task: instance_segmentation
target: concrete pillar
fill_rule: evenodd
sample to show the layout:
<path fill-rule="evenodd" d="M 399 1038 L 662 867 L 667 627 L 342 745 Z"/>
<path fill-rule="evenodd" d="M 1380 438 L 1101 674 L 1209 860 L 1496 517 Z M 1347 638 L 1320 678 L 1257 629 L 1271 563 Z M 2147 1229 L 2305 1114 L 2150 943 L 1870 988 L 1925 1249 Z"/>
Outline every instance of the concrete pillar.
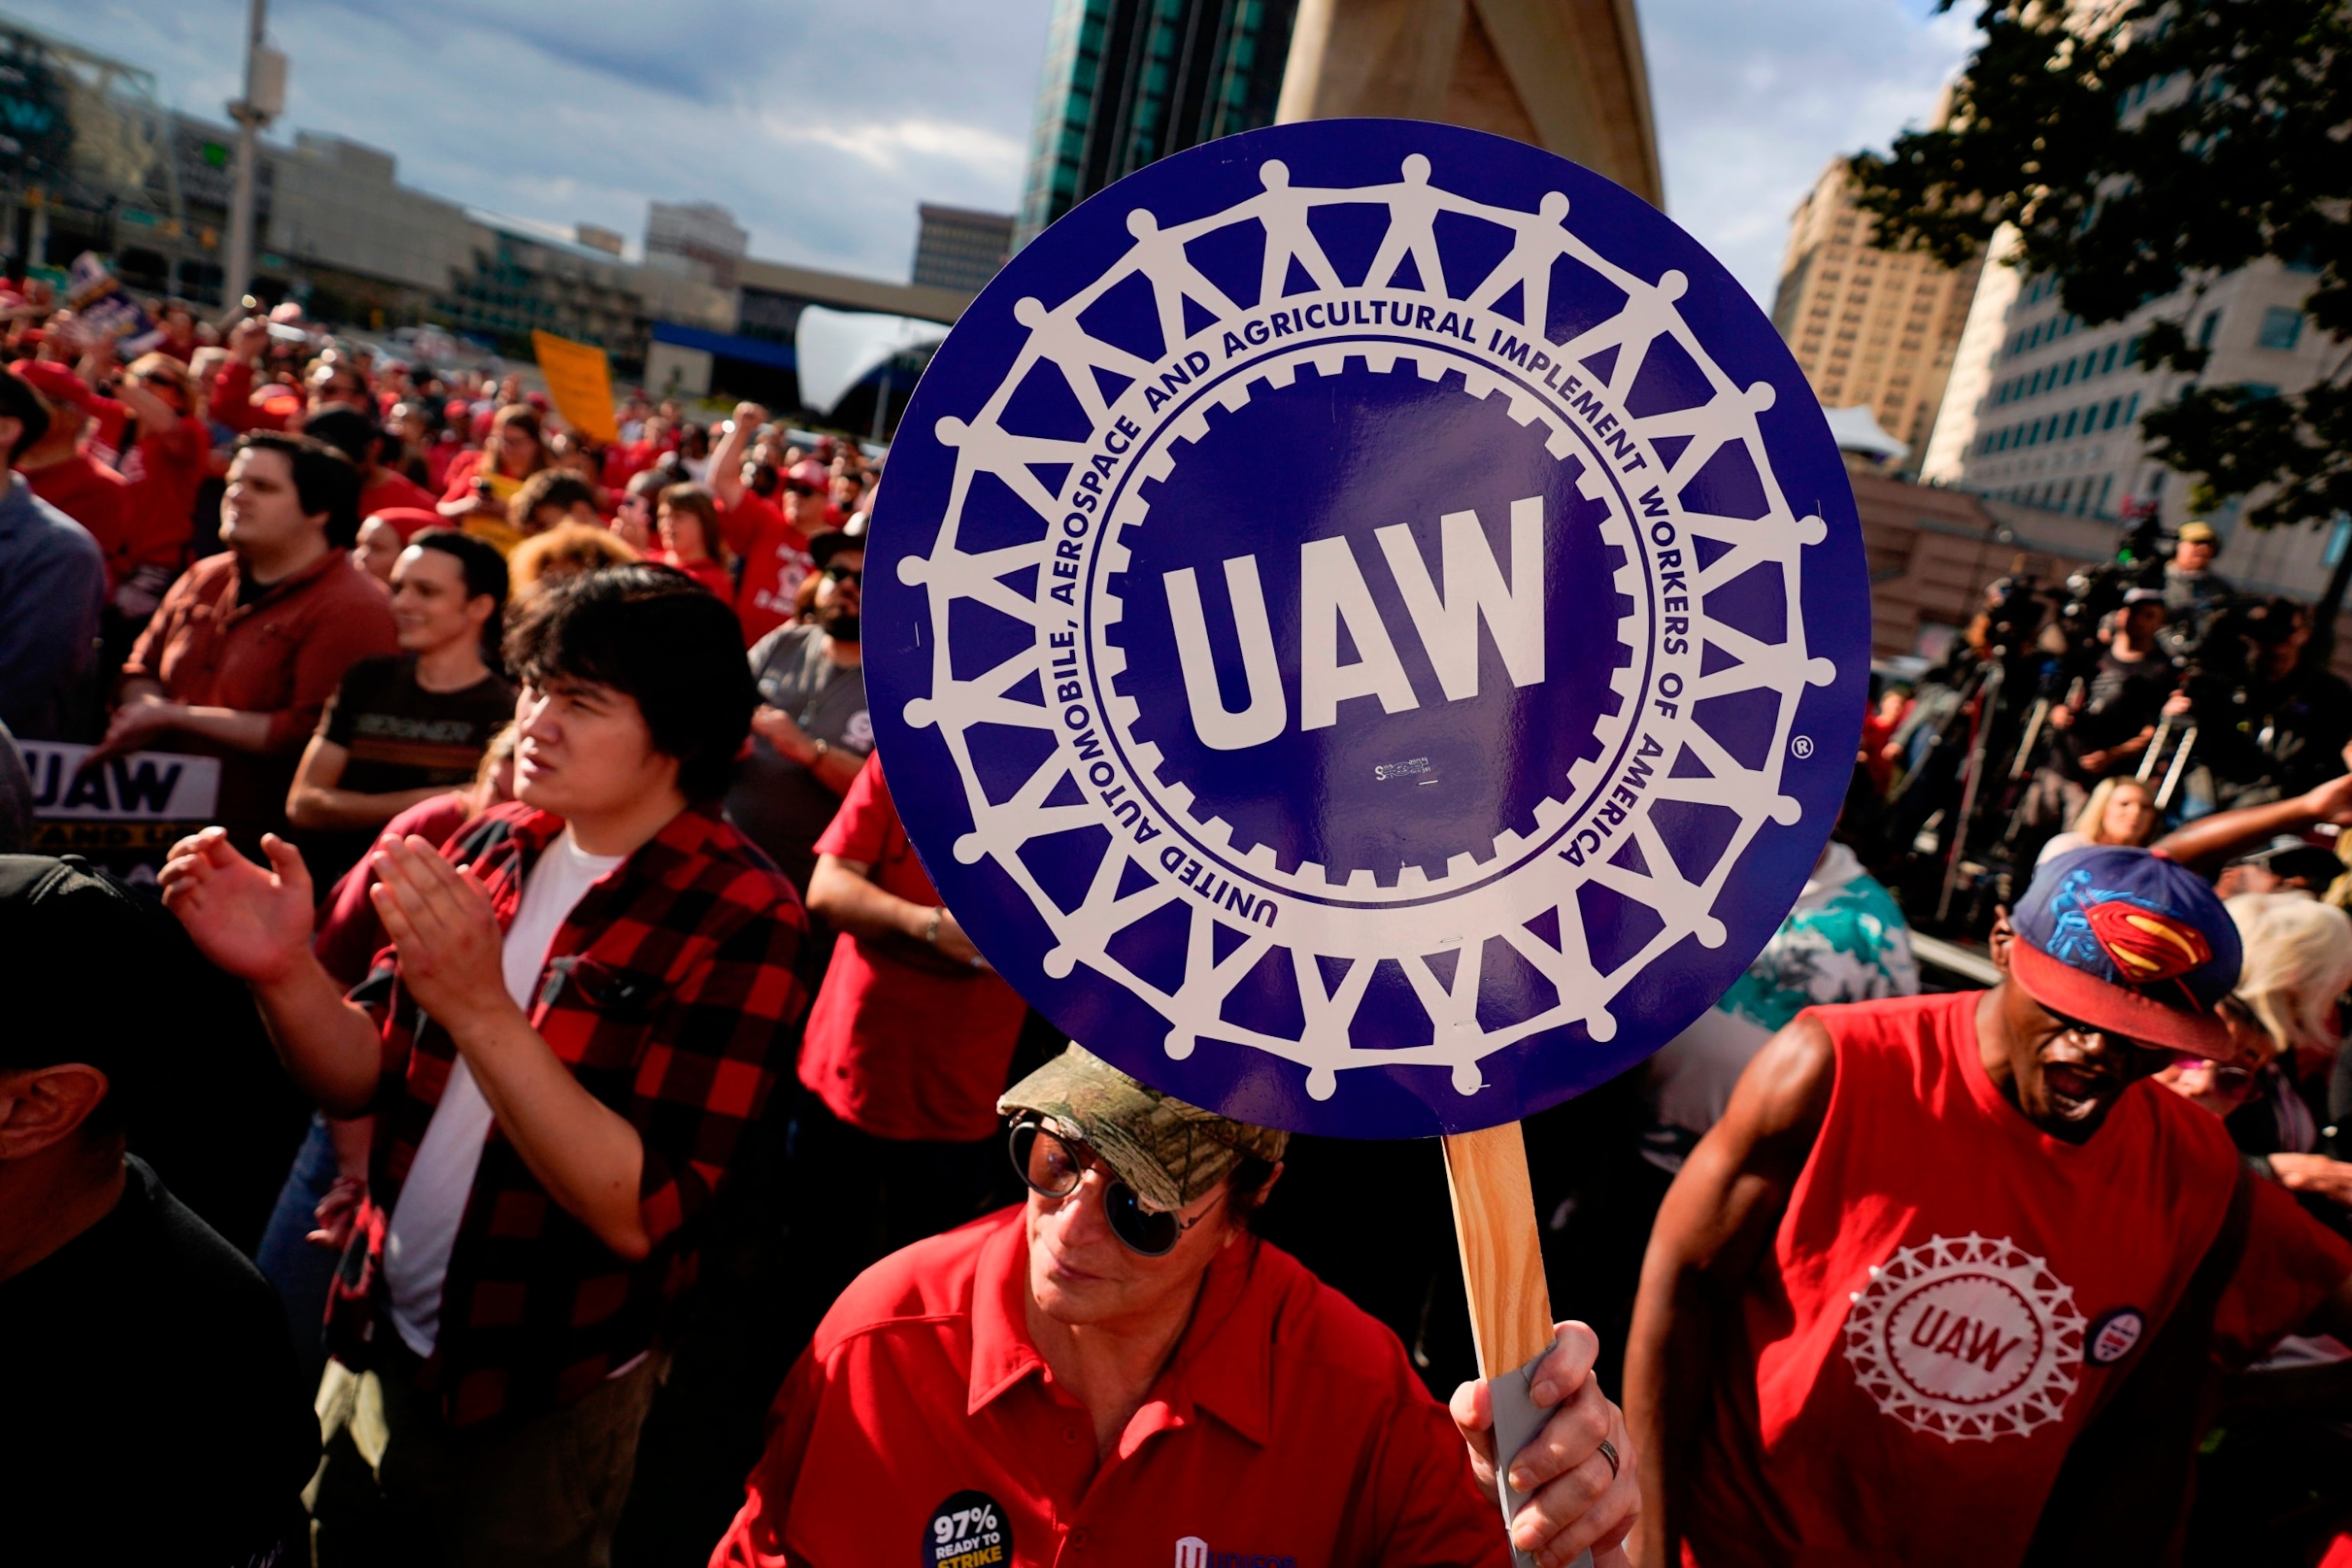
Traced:
<path fill-rule="evenodd" d="M 1359 115 L 1421 119 L 1463 125 L 1532 142 L 1595 170 L 1658 205 L 1663 205 L 1663 188 L 1634 0 L 1301 0 L 1276 115 L 1279 122 Z"/>

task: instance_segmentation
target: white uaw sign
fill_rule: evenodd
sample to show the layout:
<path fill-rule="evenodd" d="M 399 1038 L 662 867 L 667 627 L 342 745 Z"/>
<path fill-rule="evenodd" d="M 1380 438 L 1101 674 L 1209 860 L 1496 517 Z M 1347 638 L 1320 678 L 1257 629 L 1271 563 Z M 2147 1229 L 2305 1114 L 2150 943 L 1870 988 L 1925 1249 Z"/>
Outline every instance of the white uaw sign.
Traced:
<path fill-rule="evenodd" d="M 1808 574 L 1853 566 L 1851 502 L 1824 436 L 1792 462 L 1772 434 L 1820 425 L 1804 390 L 1717 363 L 1720 277 L 1695 318 L 1690 270 L 1612 257 L 1627 215 L 1603 199 L 1589 228 L 1559 188 L 1503 202 L 1431 158 L 1464 133 L 1374 122 L 1378 174 L 1343 184 L 1267 155 L 1209 170 L 1231 201 L 1173 190 L 1166 211 L 1134 204 L 1092 246 L 1084 280 L 1052 292 L 1011 267 L 941 352 L 897 449 L 870 554 L 868 679 L 893 790 L 950 903 L 1014 900 L 1016 921 L 966 919 L 1001 969 L 1090 1045 L 1113 1033 L 1081 998 L 1126 998 L 1157 1017 L 1145 1041 L 1171 1075 L 1113 1058 L 1192 1099 L 1301 1126 L 1356 1073 L 1382 1080 L 1347 1120 L 1437 1131 L 1388 1090 L 1433 1072 L 1459 1104 L 1416 1087 L 1442 1126 L 1483 1125 L 1529 1109 L 1515 1047 L 1549 1039 L 1614 1042 L 1633 1005 L 1643 1055 L 1721 990 L 1642 978 L 1669 952 L 1722 952 L 1725 983 L 1763 941 L 1810 866 L 1850 765 L 1852 721 L 1831 689 L 1865 679 L 1866 619 L 1809 614 Z M 1545 175 L 1622 191 L 1538 153 Z M 1758 861 L 1759 834 L 1806 826 Z"/>
<path fill-rule="evenodd" d="M 215 810 L 220 779 L 220 760 L 205 756 L 144 752 L 114 756 L 87 766 L 92 748 L 72 743 L 26 741 L 17 742 L 32 782 L 37 847 L 46 853 L 159 847 L 207 822 Z"/>

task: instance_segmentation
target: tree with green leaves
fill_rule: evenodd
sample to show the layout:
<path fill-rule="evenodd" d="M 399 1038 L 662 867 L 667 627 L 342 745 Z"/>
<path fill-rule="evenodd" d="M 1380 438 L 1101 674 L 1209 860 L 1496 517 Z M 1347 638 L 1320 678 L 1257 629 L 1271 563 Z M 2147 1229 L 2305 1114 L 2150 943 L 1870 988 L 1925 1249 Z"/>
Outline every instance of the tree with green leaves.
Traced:
<path fill-rule="evenodd" d="M 1983 37 L 1957 84 L 1943 124 L 1898 135 L 1887 153 L 1864 153 L 1852 161 L 1861 206 L 1877 219 L 1879 244 L 1928 253 L 1951 267 L 1982 252 L 2003 224 L 2017 233 L 2014 266 L 2054 280 L 2065 308 L 2091 326 L 2118 321 L 2157 300 L 2171 300 L 2141 340 L 2142 365 L 2195 374 L 2210 356 L 2187 332 L 2204 289 L 2227 272 L 2269 258 L 2316 272 L 2305 313 L 2338 351 L 2315 385 L 2284 395 L 2245 385 L 2189 384 L 2176 400 L 2141 417 L 2150 457 L 2193 479 L 2196 506 L 2249 497 L 2248 522 L 2260 528 L 2330 521 L 2352 507 L 2352 2 L 2319 0 L 1987 0 L 1978 18 Z M 2340 604 L 2352 563 L 2350 550 L 2329 588 L 2327 607 Z"/>

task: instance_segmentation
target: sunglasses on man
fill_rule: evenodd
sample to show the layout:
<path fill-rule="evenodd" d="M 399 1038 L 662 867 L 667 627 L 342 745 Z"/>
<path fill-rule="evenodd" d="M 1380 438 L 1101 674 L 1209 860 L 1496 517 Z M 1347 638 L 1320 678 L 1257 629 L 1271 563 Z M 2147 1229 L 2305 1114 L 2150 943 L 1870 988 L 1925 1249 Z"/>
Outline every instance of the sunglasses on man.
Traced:
<path fill-rule="evenodd" d="M 1113 1235 L 1129 1250 L 1151 1258 L 1165 1256 L 1198 1220 L 1186 1221 L 1174 1212 L 1144 1208 L 1140 1198 L 1096 1152 L 1081 1142 L 1066 1140 L 1034 1120 L 1023 1120 L 1011 1128 L 1008 1145 L 1013 1165 L 1029 1189 L 1050 1200 L 1066 1199 L 1076 1194 L 1088 1169 L 1099 1169 L 1106 1179 L 1103 1195 L 1104 1213 Z"/>
<path fill-rule="evenodd" d="M 836 583 L 850 583 L 862 586 L 862 570 L 845 565 L 834 564 L 824 568 L 824 575 L 830 581 Z"/>

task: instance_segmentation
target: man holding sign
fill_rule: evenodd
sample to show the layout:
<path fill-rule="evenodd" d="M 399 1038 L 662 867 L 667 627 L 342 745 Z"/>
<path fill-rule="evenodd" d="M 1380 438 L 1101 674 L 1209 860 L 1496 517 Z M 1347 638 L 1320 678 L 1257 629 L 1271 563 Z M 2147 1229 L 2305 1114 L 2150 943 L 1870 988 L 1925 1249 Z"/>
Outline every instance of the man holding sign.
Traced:
<path fill-rule="evenodd" d="M 1534 1436 L 1563 1392 L 1519 1120 L 1608 1079 L 1671 1039 L 1746 969 L 1808 878 L 1847 786 L 1867 680 L 1866 566 L 1842 460 L 1787 346 L 1725 268 L 1641 198 L 1537 149 L 1454 127 L 1342 120 L 1271 127 L 1161 159 L 1070 212 L 1000 270 L 936 353 L 902 425 L 867 547 L 865 663 L 878 743 L 926 870 L 990 963 L 1055 1025 L 1152 1089 L 1233 1123 L 1363 1140 L 1442 1136 L 1483 1384 L 1455 1411 L 1510 1453 L 1499 1510 L 1522 1538 L 1554 1533 L 1599 1488 L 1555 1515 L 1544 1455 L 1590 1483 L 1624 1464 L 1624 1448 Z M 1218 1418 L 1200 1362 L 1222 1276 L 1279 1269 L 1208 1191 L 1160 1188 L 1102 1128 L 1022 1095 L 1103 1185 L 1060 1188 L 1062 1205 L 1150 1215 L 1171 1261 L 1204 1229 L 1192 1326 L 1155 1340 L 1138 1324 L 1123 1364 L 1140 1414 L 1095 1423 L 1102 1468 L 1064 1478 L 1118 1562 L 1226 1558 L 1449 1561 L 1454 1539 L 1370 1482 L 1351 1534 L 1320 1535 L 1294 1501 L 1293 1539 L 1135 1538 L 1088 1512 L 1122 1465 L 1179 1464 Z M 1276 1360 L 1352 1371 L 1312 1431 L 1282 1432 L 1282 1383 L 1250 1394 L 1238 1430 L 1278 1451 L 1308 1496 L 1339 1430 L 1379 1429 L 1368 1475 L 1425 1431 L 1403 1402 L 1365 1425 L 1380 1354 Z M 1030 1206 L 1028 1340 L 1057 1388 L 1081 1393 L 1087 1366 L 1055 1363 L 1056 1308 L 1093 1290 L 1048 1291 L 1037 1261 L 1065 1214 L 1049 1184 Z M 1249 1479 L 1200 1463 L 1170 1495 L 1248 1526 Z M 1032 1547 L 1042 1519 L 994 1497 L 1020 1553 L 1088 1549 L 1077 1531 Z M 1074 1277 L 1160 1273 L 1121 1258 L 1113 1238 L 1070 1265 Z M 1605 1500 L 1544 1561 L 1624 1524 Z M 987 1245 L 971 1229 L 931 1245 L 971 1247 L 973 1290 L 989 1289 Z M 1140 1442 L 1152 1411 L 1187 1426 Z"/>
<path fill-rule="evenodd" d="M 1507 1562 L 1491 1492 L 1491 1415 L 1484 1384 L 1456 1394 L 1451 1432 L 1395 1336 L 1251 1230 L 1251 1217 L 1278 1184 L 1286 1134 L 1221 1118 L 1151 1089 L 1076 1046 L 1006 1093 L 1011 1156 L 1030 1194 L 1024 1205 L 905 1249 L 868 1270 L 838 1301 L 786 1381 L 745 1506 L 713 1555 L 713 1568 L 843 1565 L 887 1558 L 919 1538 L 925 1563 L 1204 1564 L 1236 1559 L 1420 1568 Z M 1559 1406 L 1514 1465 L 1532 1499 L 1512 1525 L 1512 1542 L 1550 1568 L 1593 1546 L 1602 1565 L 1616 1561 L 1639 1504 L 1622 1418 L 1589 1374 L 1597 1344 L 1582 1325 L 1562 1324 L 1534 1384 L 1538 1405 Z"/>

